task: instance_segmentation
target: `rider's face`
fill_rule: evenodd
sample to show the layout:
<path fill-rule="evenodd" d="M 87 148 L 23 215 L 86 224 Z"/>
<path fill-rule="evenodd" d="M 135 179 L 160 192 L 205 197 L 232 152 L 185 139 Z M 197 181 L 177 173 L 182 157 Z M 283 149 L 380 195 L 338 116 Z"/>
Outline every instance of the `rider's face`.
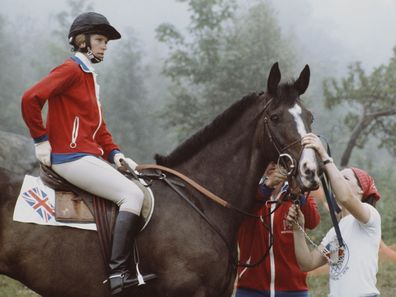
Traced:
<path fill-rule="evenodd" d="M 104 54 L 107 49 L 107 45 L 108 39 L 106 36 L 98 34 L 93 34 L 92 33 L 90 42 L 91 44 L 91 49 L 94 55 L 102 60 L 104 59 Z"/>

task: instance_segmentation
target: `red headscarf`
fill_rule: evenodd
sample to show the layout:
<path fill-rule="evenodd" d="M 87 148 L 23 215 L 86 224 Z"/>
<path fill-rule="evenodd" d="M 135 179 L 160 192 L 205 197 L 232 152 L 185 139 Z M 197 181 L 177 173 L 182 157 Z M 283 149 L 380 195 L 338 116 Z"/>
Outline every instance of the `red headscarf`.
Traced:
<path fill-rule="evenodd" d="M 361 169 L 355 168 L 353 167 L 351 168 L 355 175 L 363 192 L 363 194 L 362 201 L 366 200 L 369 196 L 373 196 L 377 202 L 381 198 L 380 194 L 375 185 L 374 180 L 367 172 Z"/>

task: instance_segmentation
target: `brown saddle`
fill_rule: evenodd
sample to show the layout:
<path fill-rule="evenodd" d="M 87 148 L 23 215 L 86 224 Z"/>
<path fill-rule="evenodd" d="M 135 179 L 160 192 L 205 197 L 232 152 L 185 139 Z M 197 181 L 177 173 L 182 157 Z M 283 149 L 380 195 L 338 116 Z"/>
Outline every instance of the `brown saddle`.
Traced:
<path fill-rule="evenodd" d="M 96 223 L 100 246 L 106 264 L 110 256 L 112 232 L 115 222 L 116 216 L 118 212 L 118 207 L 113 203 L 105 199 L 98 197 L 75 186 L 64 179 L 48 167 L 41 165 L 40 170 L 40 177 L 44 184 L 51 188 L 55 191 L 55 217 L 57 221 L 79 223 Z M 150 219 L 154 205 L 152 197 L 146 187 L 139 180 L 132 180 L 143 192 L 145 196 L 141 215 L 142 219 L 142 226 L 145 227 Z M 132 178 L 125 173 L 130 180 Z"/>

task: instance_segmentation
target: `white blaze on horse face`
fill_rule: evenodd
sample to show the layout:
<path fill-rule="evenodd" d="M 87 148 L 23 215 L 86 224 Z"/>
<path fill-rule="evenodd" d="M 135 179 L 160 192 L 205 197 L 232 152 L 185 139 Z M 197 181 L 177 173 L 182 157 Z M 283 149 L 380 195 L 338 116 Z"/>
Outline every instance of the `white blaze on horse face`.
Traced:
<path fill-rule="evenodd" d="M 301 113 L 302 113 L 301 107 L 297 104 L 296 104 L 291 108 L 289 110 L 290 114 L 292 115 L 297 125 L 297 130 L 301 137 L 302 137 L 307 134 L 304 123 L 301 117 Z"/>
<path fill-rule="evenodd" d="M 298 168 L 302 183 L 305 188 L 309 189 L 316 186 L 319 182 L 317 174 L 317 169 L 316 154 L 314 150 L 310 148 L 304 148 L 301 154 Z M 304 123 L 301 116 L 302 112 L 301 108 L 297 103 L 291 108 L 289 110 L 290 114 L 292 115 L 296 123 L 297 130 L 301 137 L 307 134 Z"/>

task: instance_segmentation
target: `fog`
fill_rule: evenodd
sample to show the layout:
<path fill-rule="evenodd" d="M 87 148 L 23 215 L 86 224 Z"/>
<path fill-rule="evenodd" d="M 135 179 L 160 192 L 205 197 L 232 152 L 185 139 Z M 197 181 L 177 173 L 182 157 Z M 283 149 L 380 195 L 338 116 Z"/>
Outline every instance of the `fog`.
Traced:
<path fill-rule="evenodd" d="M 356 61 L 362 61 L 364 66 L 370 68 L 386 62 L 391 55 L 393 47 L 396 43 L 396 35 L 394 31 L 396 24 L 396 2 L 391 0 L 345 0 L 273 0 L 269 1 L 277 12 L 279 22 L 285 33 L 294 36 L 307 54 L 306 60 L 300 64 L 309 63 L 309 59 L 314 59 L 325 64 L 329 61 L 337 66 L 337 70 L 342 71 L 346 68 L 346 64 Z M 121 0 L 109 1 L 101 0 L 92 2 L 96 11 L 105 14 L 114 25 L 122 31 L 129 27 L 133 28 L 142 42 L 143 47 L 148 54 L 159 47 L 155 39 L 155 29 L 161 22 L 171 22 L 181 29 L 189 20 L 186 4 L 171 0 Z M 7 16 L 9 20 L 20 22 L 30 19 L 45 27 L 52 27 L 54 20 L 53 16 L 66 8 L 67 0 L 37 0 L 33 1 L 25 0 L 2 0 L 1 13 Z M 241 5 L 249 3 L 255 0 L 242 0 Z"/>
<path fill-rule="evenodd" d="M 394 31 L 396 24 L 396 2 L 391 0 L 350 0 L 346 1 L 340 0 L 299 0 L 295 1 L 281 0 L 271 1 L 278 11 L 280 23 L 287 32 L 294 32 L 307 50 L 317 57 L 325 62 L 329 58 L 336 58 L 327 56 L 326 53 L 339 53 L 337 59 L 343 67 L 352 61 L 362 61 L 365 66 L 369 68 L 387 62 L 392 53 L 392 49 L 396 44 L 396 35 Z"/>

